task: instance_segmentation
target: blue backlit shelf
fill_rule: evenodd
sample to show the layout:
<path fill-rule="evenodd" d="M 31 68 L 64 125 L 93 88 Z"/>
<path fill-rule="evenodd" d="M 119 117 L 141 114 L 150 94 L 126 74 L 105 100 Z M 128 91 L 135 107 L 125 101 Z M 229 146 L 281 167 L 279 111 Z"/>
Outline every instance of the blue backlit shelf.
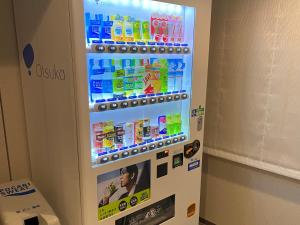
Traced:
<path fill-rule="evenodd" d="M 138 107 L 148 105 L 159 104 L 167 102 L 170 102 L 184 100 L 188 99 L 189 97 L 185 90 L 181 90 L 183 91 L 178 91 L 163 93 L 155 94 L 143 95 L 127 97 L 119 98 L 104 99 L 96 101 L 96 103 L 92 104 L 90 104 L 90 112 L 101 112 L 111 110 L 115 110 L 133 107 Z"/>
<path fill-rule="evenodd" d="M 120 149 L 111 150 L 110 152 L 104 155 L 99 155 L 94 164 L 97 165 L 101 165 L 105 164 L 130 157 L 149 152 L 157 150 L 161 150 L 164 148 L 172 146 L 187 141 L 187 137 L 184 133 L 180 133 L 176 135 L 166 136 L 162 138 L 152 139 L 151 139 L 146 142 L 136 145 L 138 144 L 128 147 L 124 147 Z"/>

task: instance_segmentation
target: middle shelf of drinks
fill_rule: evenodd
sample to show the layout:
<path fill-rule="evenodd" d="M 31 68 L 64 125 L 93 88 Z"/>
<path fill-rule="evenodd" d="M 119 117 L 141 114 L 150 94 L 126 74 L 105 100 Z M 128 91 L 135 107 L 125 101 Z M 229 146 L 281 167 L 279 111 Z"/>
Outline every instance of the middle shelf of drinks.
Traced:
<path fill-rule="evenodd" d="M 90 54 L 87 58 L 89 79 L 89 95 L 90 103 L 89 107 L 91 112 L 99 112 L 109 110 L 113 110 L 131 107 L 143 106 L 149 104 L 158 104 L 166 102 L 189 100 L 191 92 L 192 68 L 192 57 L 189 55 L 185 56 L 173 55 L 161 56 L 163 55 L 143 55 L 125 56 L 121 54 L 116 54 L 114 58 L 110 54 L 100 55 Z"/>

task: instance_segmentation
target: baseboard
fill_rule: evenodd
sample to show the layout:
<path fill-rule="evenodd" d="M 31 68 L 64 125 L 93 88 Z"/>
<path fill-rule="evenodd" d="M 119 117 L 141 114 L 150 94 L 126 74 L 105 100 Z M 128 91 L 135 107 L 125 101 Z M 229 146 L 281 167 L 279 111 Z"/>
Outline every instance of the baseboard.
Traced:
<path fill-rule="evenodd" d="M 206 225 L 217 225 L 201 217 L 199 217 L 199 222 Z"/>

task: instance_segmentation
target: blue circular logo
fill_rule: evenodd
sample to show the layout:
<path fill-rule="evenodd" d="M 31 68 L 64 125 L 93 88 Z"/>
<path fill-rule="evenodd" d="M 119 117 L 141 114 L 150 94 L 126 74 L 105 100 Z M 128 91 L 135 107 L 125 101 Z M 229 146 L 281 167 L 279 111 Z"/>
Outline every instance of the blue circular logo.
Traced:
<path fill-rule="evenodd" d="M 34 52 L 33 48 L 31 44 L 28 44 L 24 47 L 23 52 L 23 58 L 26 66 L 28 70 L 28 74 L 31 75 L 31 68 L 33 64 L 34 60 Z"/>

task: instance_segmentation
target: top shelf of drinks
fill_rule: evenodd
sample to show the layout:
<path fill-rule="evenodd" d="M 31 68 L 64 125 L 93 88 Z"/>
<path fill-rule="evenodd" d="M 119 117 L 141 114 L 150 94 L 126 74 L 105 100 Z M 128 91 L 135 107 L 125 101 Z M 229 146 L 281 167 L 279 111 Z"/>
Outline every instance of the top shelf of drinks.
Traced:
<path fill-rule="evenodd" d="M 88 49 L 92 44 L 119 43 L 126 43 L 131 45 L 143 43 L 146 45 L 152 45 L 156 43 L 159 46 L 187 46 L 184 32 L 184 16 L 180 15 L 171 15 L 154 13 L 150 14 L 148 18 L 142 19 L 131 16 L 118 14 L 112 15 L 101 13 L 97 13 L 93 14 L 89 12 L 85 13 L 86 29 L 86 42 Z"/>

